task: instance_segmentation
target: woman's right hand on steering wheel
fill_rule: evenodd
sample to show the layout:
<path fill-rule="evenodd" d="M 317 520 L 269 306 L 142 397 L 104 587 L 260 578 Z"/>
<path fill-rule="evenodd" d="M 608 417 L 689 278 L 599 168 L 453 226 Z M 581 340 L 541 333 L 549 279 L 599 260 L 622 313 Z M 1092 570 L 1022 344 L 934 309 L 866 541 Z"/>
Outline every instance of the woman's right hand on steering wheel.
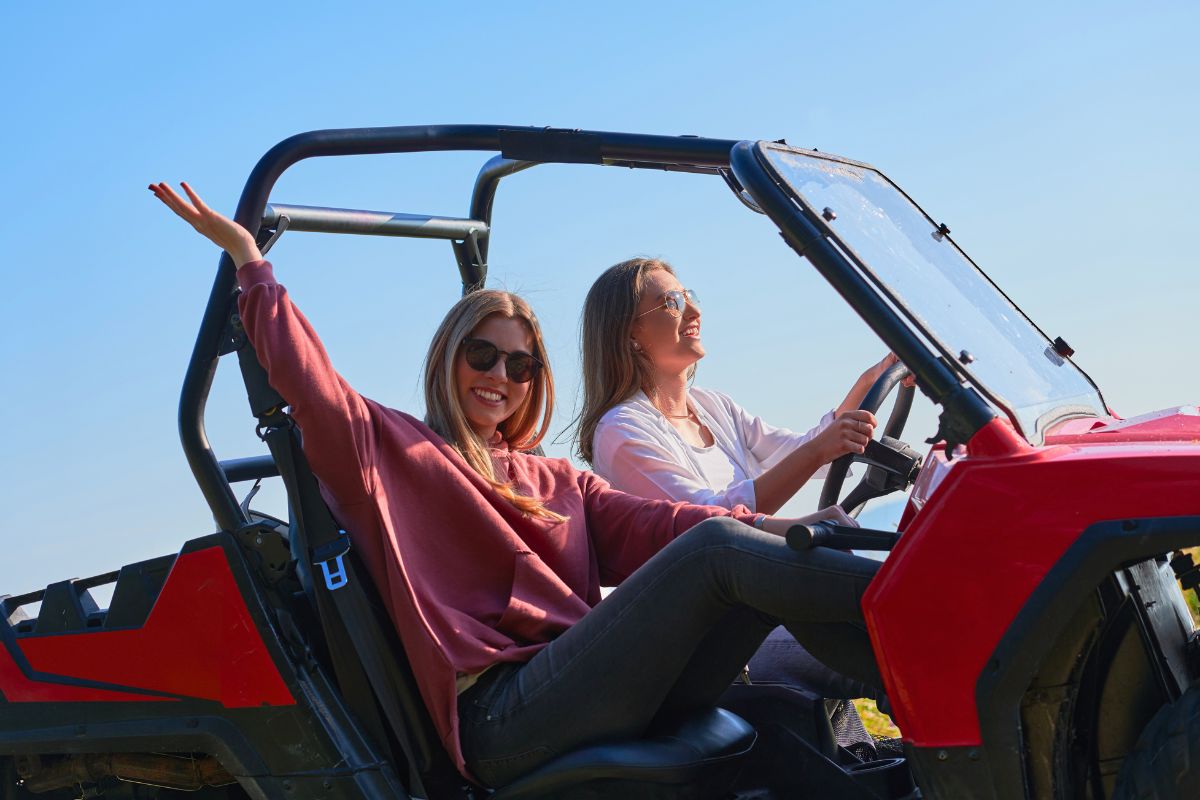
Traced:
<path fill-rule="evenodd" d="M 818 446 L 822 464 L 827 464 L 844 454 L 859 454 L 863 453 L 877 425 L 877 420 L 871 412 L 862 410 L 853 410 L 840 413 L 833 422 L 813 438 L 812 442 Z"/>
<path fill-rule="evenodd" d="M 180 183 L 191 202 L 181 197 L 166 183 L 161 182 L 148 187 L 160 201 L 200 233 L 230 255 L 238 268 L 249 262 L 262 259 L 262 255 L 252 234 L 240 225 L 208 207 L 194 190 L 185 182 Z"/>

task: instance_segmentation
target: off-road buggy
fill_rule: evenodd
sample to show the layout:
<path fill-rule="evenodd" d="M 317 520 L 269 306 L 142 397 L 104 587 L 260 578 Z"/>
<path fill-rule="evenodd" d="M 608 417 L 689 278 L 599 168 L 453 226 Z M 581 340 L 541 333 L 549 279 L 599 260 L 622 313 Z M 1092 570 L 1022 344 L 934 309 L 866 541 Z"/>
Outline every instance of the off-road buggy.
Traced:
<path fill-rule="evenodd" d="M 182 447 L 220 530 L 184 543 L 177 553 L 0 600 L 0 800 L 52 797 L 166 797 L 185 790 L 207 797 L 313 798 L 754 797 L 1101 798 L 1200 797 L 1200 657 L 1183 591 L 1200 582 L 1200 572 L 1180 550 L 1200 545 L 1200 410 L 1187 406 L 1124 421 L 1115 417 L 1064 341 L 1045 336 L 905 194 L 869 165 L 784 144 L 493 126 L 438 126 L 319 131 L 289 138 L 264 155 L 246 183 L 235 217 L 268 247 L 287 229 L 448 239 L 468 292 L 485 282 L 493 197 L 502 178 L 542 163 L 587 164 L 701 173 L 726 182 L 747 207 L 766 216 L 903 362 L 941 415 L 925 459 L 899 440 L 912 395 L 902 388 L 883 435 L 864 455 L 866 473 L 843 506 L 913 486 L 898 532 L 798 527 L 788 537 L 793 546 L 893 548 L 863 604 L 907 758 L 864 762 L 837 750 L 817 703 L 807 718 L 775 686 L 731 695 L 728 707 L 669 722 L 636 741 L 606 742 L 563 756 L 495 793 L 469 785 L 455 774 L 432 729 L 397 637 L 318 492 L 282 398 L 270 387 L 238 321 L 233 264 L 223 255 L 182 389 L 179 416 Z M 267 204 L 275 180 L 301 158 L 445 150 L 495 151 L 478 176 L 466 219 Z M 236 354 L 267 455 L 220 461 L 209 446 L 202 418 L 218 358 Z M 281 476 L 290 502 L 287 521 L 254 512 L 234 494 L 233 484 Z M 882 377 L 863 405 L 875 410 L 901 377 L 897 369 Z M 836 501 L 847 464 L 832 469 L 822 503 Z M 114 583 L 108 608 L 98 608 L 90 590 Z"/>

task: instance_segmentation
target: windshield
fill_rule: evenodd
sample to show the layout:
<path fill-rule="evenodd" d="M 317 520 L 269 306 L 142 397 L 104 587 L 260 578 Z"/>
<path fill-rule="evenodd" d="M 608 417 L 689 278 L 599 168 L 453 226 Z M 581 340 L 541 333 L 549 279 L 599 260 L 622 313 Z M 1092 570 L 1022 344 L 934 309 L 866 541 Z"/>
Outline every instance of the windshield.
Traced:
<path fill-rule="evenodd" d="M 1065 416 L 1105 415 L 1105 406 L 1097 388 L 1072 362 L 1058 355 L 1050 341 L 902 191 L 872 167 L 820 154 L 762 142 L 760 150 L 789 193 L 832 233 L 834 241 L 934 345 L 982 392 L 1004 410 L 1031 443 L 1040 444 L 1046 425 Z"/>

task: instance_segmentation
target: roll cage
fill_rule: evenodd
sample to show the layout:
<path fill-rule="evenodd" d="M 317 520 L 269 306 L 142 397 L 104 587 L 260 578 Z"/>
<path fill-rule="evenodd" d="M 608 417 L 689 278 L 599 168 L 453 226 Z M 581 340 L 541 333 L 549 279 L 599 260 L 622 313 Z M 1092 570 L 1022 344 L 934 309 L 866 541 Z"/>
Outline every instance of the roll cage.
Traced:
<path fill-rule="evenodd" d="M 815 225 L 794 216 L 787 196 L 758 168 L 753 142 L 686 136 L 666 136 L 545 128 L 480 125 L 445 125 L 323 130 L 299 134 L 280 142 L 259 160 L 241 193 L 234 220 L 256 234 L 264 253 L 285 230 L 296 230 L 443 239 L 451 243 L 465 293 L 481 287 L 485 281 L 492 209 L 499 183 L 505 177 L 540 164 L 586 164 L 709 174 L 724 179 L 744 204 L 776 221 L 787 244 L 808 259 L 887 345 L 909 366 L 923 392 L 943 408 L 938 436 L 951 444 L 964 442 L 997 414 L 973 387 L 962 385 L 957 374 L 908 327 L 894 308 L 885 301 Z M 305 158 L 432 151 L 479 151 L 499 153 L 484 164 L 475 181 L 466 218 L 269 204 L 269 195 L 277 180 L 289 168 Z M 204 425 L 205 406 L 219 357 L 237 351 L 252 410 L 260 418 L 282 401 L 267 385 L 262 367 L 247 341 L 235 311 L 236 281 L 233 260 L 223 252 L 184 379 L 178 417 L 183 451 L 220 528 L 235 531 L 251 521 L 237 501 L 231 483 L 277 474 L 269 456 L 219 461 L 209 444 Z"/>

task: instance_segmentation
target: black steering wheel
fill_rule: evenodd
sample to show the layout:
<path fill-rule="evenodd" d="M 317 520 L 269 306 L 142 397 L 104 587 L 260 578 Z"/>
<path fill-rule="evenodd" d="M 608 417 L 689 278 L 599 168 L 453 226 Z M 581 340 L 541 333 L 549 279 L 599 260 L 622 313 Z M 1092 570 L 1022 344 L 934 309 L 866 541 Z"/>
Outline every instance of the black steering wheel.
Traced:
<path fill-rule="evenodd" d="M 875 414 L 889 394 L 900 384 L 900 389 L 880 439 L 869 441 L 864 453 L 843 455 L 832 462 L 824 482 L 818 509 L 837 504 L 851 463 L 858 462 L 867 464 L 868 468 L 862 480 L 839 505 L 852 516 L 856 516 L 867 501 L 906 488 L 914 482 L 920 470 L 922 456 L 899 439 L 910 412 L 915 392 L 915 387 L 901 385 L 902 380 L 909 375 L 907 367 L 899 362 L 885 371 L 870 388 L 859 408 Z"/>

